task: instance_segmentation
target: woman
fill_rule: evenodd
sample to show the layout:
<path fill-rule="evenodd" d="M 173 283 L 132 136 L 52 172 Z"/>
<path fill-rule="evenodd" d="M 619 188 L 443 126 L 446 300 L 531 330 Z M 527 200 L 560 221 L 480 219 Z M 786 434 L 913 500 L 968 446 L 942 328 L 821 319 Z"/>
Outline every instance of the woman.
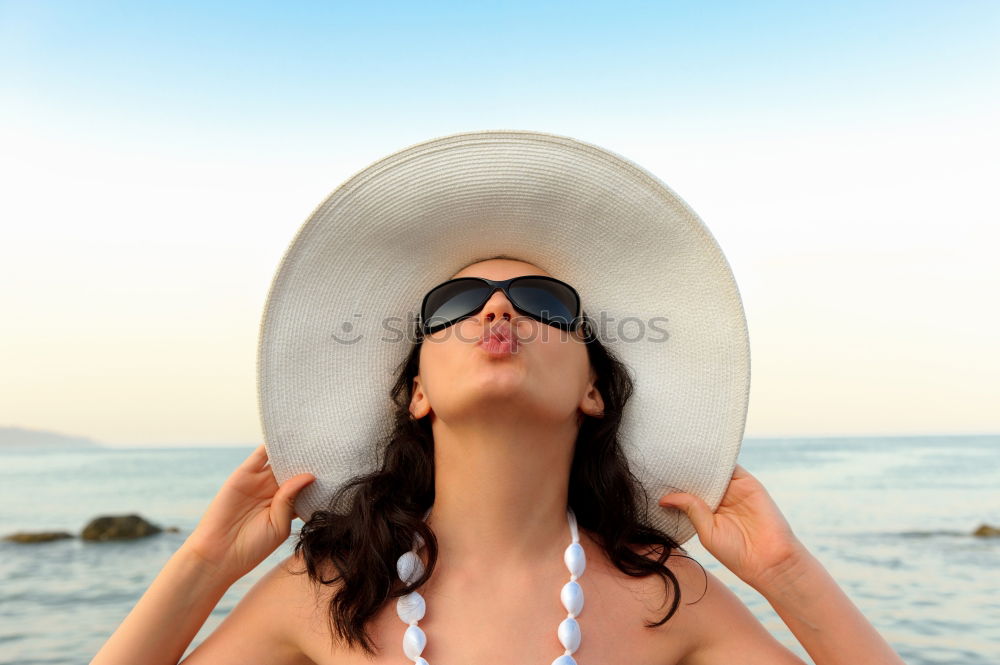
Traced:
<path fill-rule="evenodd" d="M 353 175 L 313 212 L 287 251 L 272 286 L 261 327 L 258 385 L 266 441 L 228 479 L 195 529 L 92 662 L 176 664 L 225 590 L 285 542 L 296 514 L 306 519 L 295 552 L 263 577 L 185 663 L 414 663 L 440 665 L 501 661 L 556 664 L 801 663 L 769 634 L 729 589 L 679 548 L 695 531 L 710 553 L 769 600 L 818 665 L 901 662 L 793 533 L 760 483 L 735 462 L 745 420 L 749 381 L 747 326 L 735 282 L 713 237 L 691 210 L 655 177 L 615 153 L 567 137 L 507 130 L 455 134 L 408 147 Z M 409 348 L 366 334 L 420 300 L 417 341 Z M 667 336 L 626 334 L 625 322 L 658 332 L 665 320 Z M 377 449 L 381 463 L 362 464 Z"/>
<path fill-rule="evenodd" d="M 606 408 L 579 332 L 563 337 L 517 311 L 500 289 L 472 316 L 436 332 L 419 344 L 419 374 L 414 378 L 408 412 L 416 419 L 431 418 L 435 453 L 434 509 L 427 522 L 437 540 L 440 563 L 422 588 L 431 612 L 422 624 L 429 635 L 426 660 L 439 665 L 497 660 L 546 664 L 553 655 L 551 643 L 539 638 L 562 618 L 551 597 L 566 577 L 560 557 L 568 538 L 565 517 L 572 454 L 582 415 L 599 417 Z M 227 587 L 259 564 L 289 537 L 295 495 L 314 478 L 304 474 L 277 485 L 261 445 L 229 478 L 195 529 L 92 663 L 176 663 Z M 586 529 L 579 530 L 589 566 L 581 581 L 589 600 L 580 618 L 585 637 L 574 657 L 581 663 L 697 664 L 702 663 L 799 663 L 803 662 L 775 640 L 726 585 L 685 557 L 672 552 L 665 565 L 676 577 L 681 600 L 670 620 L 654 631 L 641 626 L 663 602 L 662 586 L 653 575 L 635 580 L 620 572 Z M 721 505 L 714 515 L 700 499 L 684 493 L 665 495 L 659 503 L 682 508 L 695 523 L 700 541 L 718 560 L 767 599 L 817 664 L 903 663 L 794 534 L 760 482 L 738 465 Z M 403 663 L 396 646 L 403 627 L 395 613 L 395 599 L 386 601 L 371 625 L 380 651 L 373 660 L 361 649 L 332 645 L 324 629 L 326 606 L 314 603 L 312 583 L 304 582 L 302 550 L 266 574 L 212 634 L 183 663 Z M 455 275 L 501 280 L 520 275 L 547 275 L 537 266 L 505 258 L 475 263 Z M 503 325 L 515 331 L 510 342 L 489 350 L 477 342 Z M 335 589 L 326 589 L 318 598 L 327 603 Z"/>

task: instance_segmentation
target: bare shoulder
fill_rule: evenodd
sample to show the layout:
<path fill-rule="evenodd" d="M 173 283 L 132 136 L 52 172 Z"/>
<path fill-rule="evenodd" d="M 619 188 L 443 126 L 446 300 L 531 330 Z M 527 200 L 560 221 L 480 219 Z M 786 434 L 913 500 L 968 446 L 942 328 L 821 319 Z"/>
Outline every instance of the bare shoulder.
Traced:
<path fill-rule="evenodd" d="M 646 601 L 644 619 L 650 623 L 660 622 L 675 604 L 669 619 L 661 625 L 649 628 L 647 633 L 653 637 L 656 662 L 665 665 L 675 665 L 697 648 L 703 615 L 695 609 L 706 594 L 707 582 L 706 577 L 707 573 L 698 562 L 679 549 L 673 549 L 664 562 L 670 574 L 666 579 L 659 574 L 637 579 L 635 583 Z M 654 552 L 643 546 L 632 546 L 634 552 L 656 562 L 660 557 L 659 549 Z"/>
<path fill-rule="evenodd" d="M 293 555 L 284 559 L 265 573 L 250 589 L 210 635 L 204 640 L 182 661 L 184 665 L 194 665 L 202 663 L 235 663 L 261 660 L 288 665 L 309 665 L 313 662 L 302 650 L 302 632 L 315 621 L 316 604 L 319 599 L 307 574 L 301 557 Z"/>
<path fill-rule="evenodd" d="M 770 665 L 805 665 L 802 661 L 772 636 L 734 591 L 709 570 L 682 552 L 676 551 L 666 560 L 667 567 L 674 573 L 680 588 L 680 601 L 677 608 L 675 641 L 679 632 L 684 635 L 682 657 L 674 662 L 678 665 L 703 665 L 738 662 L 749 665 L 766 663 Z"/>
<path fill-rule="evenodd" d="M 284 642 L 289 645 L 302 665 L 340 661 L 340 645 L 334 634 L 330 621 L 329 608 L 331 599 L 341 587 L 332 563 L 325 560 L 316 562 L 318 574 L 323 583 L 317 583 L 308 573 L 306 562 L 301 553 L 293 553 L 281 561 L 263 576 L 258 584 L 269 601 L 258 603 L 273 618 Z"/>
<path fill-rule="evenodd" d="M 309 576 L 304 558 L 299 552 L 287 557 L 268 574 L 275 574 L 274 586 L 284 588 L 283 596 L 294 601 L 288 612 L 282 619 L 283 631 L 302 653 L 313 657 L 314 662 L 320 645 L 325 659 L 335 647 L 329 620 L 329 604 L 334 594 L 339 590 L 341 585 L 329 560 L 317 563 L 319 577 L 325 583 L 319 584 Z"/>
<path fill-rule="evenodd" d="M 743 664 L 804 665 L 802 661 L 773 637 L 733 591 L 715 575 L 683 551 L 674 548 L 664 562 L 677 584 L 656 575 L 638 579 L 635 583 L 644 596 L 653 602 L 646 602 L 647 621 L 660 621 L 676 601 L 676 609 L 665 623 L 650 630 L 653 654 L 648 660 L 662 665 L 703 665 L 738 662 Z M 634 551 L 654 561 L 659 559 L 659 551 L 653 552 L 644 547 L 634 546 Z"/>

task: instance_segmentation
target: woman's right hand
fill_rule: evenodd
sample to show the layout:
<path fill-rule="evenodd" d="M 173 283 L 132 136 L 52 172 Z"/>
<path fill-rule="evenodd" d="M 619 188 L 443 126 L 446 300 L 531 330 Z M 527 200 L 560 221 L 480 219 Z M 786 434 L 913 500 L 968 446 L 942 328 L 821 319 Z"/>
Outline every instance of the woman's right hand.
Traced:
<path fill-rule="evenodd" d="M 252 570 L 284 542 L 290 534 L 291 522 L 295 517 L 294 501 L 299 492 L 316 478 L 306 472 L 289 478 L 279 487 L 267 458 L 266 447 L 262 443 L 229 477 L 208 507 L 184 546 L 233 582 Z"/>

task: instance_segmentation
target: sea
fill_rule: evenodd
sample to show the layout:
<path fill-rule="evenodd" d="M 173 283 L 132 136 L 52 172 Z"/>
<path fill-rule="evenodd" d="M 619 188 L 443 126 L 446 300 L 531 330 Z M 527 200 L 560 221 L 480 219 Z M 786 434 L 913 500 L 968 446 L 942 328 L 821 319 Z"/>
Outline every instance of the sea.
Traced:
<path fill-rule="evenodd" d="M 764 484 L 798 536 L 875 627 L 909 665 L 997 665 L 1000 661 L 1000 539 L 972 536 L 979 524 L 1000 525 L 1000 435 L 820 438 L 745 438 L 738 461 Z M 180 529 L 133 541 L 89 543 L 78 538 L 31 544 L 0 541 L 0 664 L 86 664 L 119 625 L 192 529 L 226 478 L 255 446 L 239 447 L 141 448 L 0 448 L 0 536 L 19 531 L 63 530 L 77 534 L 90 519 L 99 515 L 137 513 L 160 526 Z M 775 638 L 808 663 L 814 663 L 766 600 L 713 558 L 694 537 L 684 545 L 692 556 L 730 587 Z M 295 533 L 303 523 L 295 519 L 289 540 L 227 591 L 188 648 L 186 655 L 210 634 L 264 573 L 292 553 Z"/>

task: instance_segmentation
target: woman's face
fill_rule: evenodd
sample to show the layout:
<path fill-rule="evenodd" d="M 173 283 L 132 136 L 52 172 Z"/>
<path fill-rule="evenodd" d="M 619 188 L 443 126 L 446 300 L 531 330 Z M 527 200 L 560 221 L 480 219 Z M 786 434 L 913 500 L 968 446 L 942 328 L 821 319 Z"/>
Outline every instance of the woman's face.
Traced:
<path fill-rule="evenodd" d="M 419 374 L 415 379 L 410 411 L 417 419 L 431 414 L 432 424 L 438 419 L 459 421 L 475 415 L 526 418 L 562 423 L 571 422 L 578 427 L 583 413 L 597 417 L 603 410 L 603 400 L 593 384 L 596 377 L 591 369 L 585 343 L 578 332 L 570 332 L 539 322 L 516 310 L 501 290 L 496 290 L 479 311 L 467 318 L 425 337 L 419 355 Z M 503 280 L 522 275 L 543 275 L 558 278 L 529 263 L 507 259 L 490 259 L 466 267 L 451 277 L 481 277 L 494 280 Z M 492 353 L 480 343 L 487 330 L 508 326 L 515 341 L 510 353 Z"/>

